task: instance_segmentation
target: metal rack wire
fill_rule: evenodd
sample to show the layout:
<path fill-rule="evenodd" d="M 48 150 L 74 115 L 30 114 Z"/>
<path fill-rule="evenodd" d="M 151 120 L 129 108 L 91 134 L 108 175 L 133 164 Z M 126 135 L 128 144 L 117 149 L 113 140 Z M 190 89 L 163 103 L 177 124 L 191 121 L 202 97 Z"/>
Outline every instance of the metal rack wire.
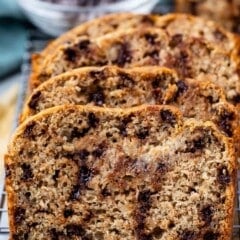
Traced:
<path fill-rule="evenodd" d="M 18 102 L 18 108 L 17 106 L 18 111 L 16 115 L 16 120 L 21 110 L 24 100 L 25 93 L 31 67 L 30 62 L 31 54 L 39 51 L 44 48 L 44 47 L 50 39 L 49 37 L 35 30 L 29 32 L 29 39 L 27 43 L 25 55 L 24 54 L 21 70 L 21 88 L 19 93 Z M 8 224 L 7 211 L 6 194 L 4 186 L 4 176 L 1 176 L 0 183 L 0 235 L 0 239 L 7 239 L 9 231 Z M 233 235 L 232 240 L 240 240 L 240 170 L 237 177 L 237 188 L 235 212 L 234 221 L 233 231 Z"/>

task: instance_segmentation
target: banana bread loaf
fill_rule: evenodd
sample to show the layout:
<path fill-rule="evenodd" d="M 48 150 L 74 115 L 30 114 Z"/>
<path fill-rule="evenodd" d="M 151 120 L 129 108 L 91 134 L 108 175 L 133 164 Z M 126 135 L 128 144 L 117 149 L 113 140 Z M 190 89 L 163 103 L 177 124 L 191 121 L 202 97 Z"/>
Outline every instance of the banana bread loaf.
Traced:
<path fill-rule="evenodd" d="M 177 109 L 167 106 L 144 106 L 126 110 L 76 106 L 77 105 L 52 108 L 32 117 L 19 127 L 10 145 L 5 159 L 6 169 L 6 186 L 8 198 L 11 235 L 9 239 L 29 239 L 33 240 L 52 239 L 112 239 L 141 240 L 145 239 L 180 240 L 196 239 L 201 240 L 227 240 L 231 237 L 236 169 L 236 164 L 233 145 L 230 139 L 221 134 L 211 122 L 203 122 L 192 119 L 184 120 Z"/>
<path fill-rule="evenodd" d="M 180 12 L 189 13 L 209 19 L 214 20 L 229 30 L 235 32 L 239 34 L 240 32 L 240 1 L 238 0 L 217 0 L 219 1 L 211 0 L 175 0 L 176 2 L 176 11 Z"/>
<path fill-rule="evenodd" d="M 44 82 L 51 77 L 75 68 L 85 66 L 115 65 L 123 67 L 130 67 L 156 65 L 163 66 L 176 69 L 181 77 L 190 77 L 199 80 L 210 80 L 224 89 L 228 100 L 237 105 L 240 101 L 240 87 L 238 62 L 228 54 L 214 45 L 212 45 L 202 39 L 189 37 L 185 35 L 169 36 L 166 31 L 155 28 L 146 28 L 148 29 L 137 28 L 137 29 L 126 31 L 119 31 L 98 39 L 94 41 L 87 37 L 83 37 L 79 39 L 73 44 L 63 47 L 52 58 L 47 61 L 44 69 L 41 73 L 38 78 L 40 82 Z"/>
<path fill-rule="evenodd" d="M 88 36 L 92 39 L 117 30 L 125 30 L 138 27 L 144 28 L 147 27 L 152 26 L 166 30 L 169 35 L 174 36 L 179 34 L 206 39 L 208 41 L 217 45 L 227 51 L 232 52 L 233 50 L 233 55 L 238 55 L 238 51 L 236 47 L 239 41 L 234 35 L 227 31 L 226 31 L 215 23 L 211 21 L 207 21 L 201 18 L 190 16 L 192 15 L 180 14 L 168 14 L 164 16 L 146 15 L 142 15 L 124 13 L 120 14 L 112 14 L 83 24 L 75 28 L 58 38 L 47 46 L 41 53 L 33 56 L 32 66 L 32 73 L 30 83 L 32 88 L 36 87 L 39 83 L 38 76 L 42 69 L 46 68 L 44 62 L 48 62 L 49 58 L 61 49 L 62 46 L 73 43 L 75 40 L 84 36 Z"/>
<path fill-rule="evenodd" d="M 143 27 L 152 26 L 154 20 L 154 16 L 142 15 L 137 15 L 129 13 L 113 13 L 115 14 L 110 14 L 87 22 L 78 26 L 67 32 L 53 41 L 49 43 L 43 51 L 39 53 L 33 54 L 32 59 L 32 70 L 30 78 L 30 88 L 33 89 L 38 85 L 37 76 L 39 72 L 43 66 L 45 59 L 52 55 L 53 53 L 58 51 L 61 46 L 63 46 L 74 41 L 78 38 L 80 38 L 84 36 L 88 36 L 93 39 L 97 37 L 102 36 L 105 34 L 115 31 L 119 29 L 126 29 L 134 27 L 141 25 Z"/>
<path fill-rule="evenodd" d="M 123 69 L 112 66 L 105 67 L 88 67 L 76 69 L 66 73 L 57 76 L 41 84 L 32 94 L 25 105 L 22 116 L 21 121 L 45 109 L 60 105 L 69 104 L 91 105 L 107 107 L 117 107 L 124 108 L 142 105 L 143 104 L 169 104 L 178 107 L 181 111 L 184 117 L 193 118 L 201 120 L 212 120 L 226 136 L 235 138 L 238 143 L 239 129 L 236 110 L 233 105 L 227 102 L 222 89 L 210 82 L 206 81 L 201 82 L 190 79 L 179 78 L 175 71 L 166 68 L 156 67 L 143 67 L 139 68 Z"/>

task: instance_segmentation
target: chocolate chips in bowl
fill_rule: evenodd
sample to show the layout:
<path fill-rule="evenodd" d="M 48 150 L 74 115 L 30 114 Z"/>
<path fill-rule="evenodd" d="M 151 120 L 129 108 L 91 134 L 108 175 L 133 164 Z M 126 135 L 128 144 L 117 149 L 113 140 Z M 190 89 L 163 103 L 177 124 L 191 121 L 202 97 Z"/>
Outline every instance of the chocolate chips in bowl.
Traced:
<path fill-rule="evenodd" d="M 91 19 L 110 13 L 123 12 L 148 13 L 152 10 L 155 5 L 157 4 L 158 0 L 33 0 L 29 1 L 23 0 L 18 0 L 20 6 L 30 21 L 44 32 L 50 35 L 55 37 L 80 24 Z"/>

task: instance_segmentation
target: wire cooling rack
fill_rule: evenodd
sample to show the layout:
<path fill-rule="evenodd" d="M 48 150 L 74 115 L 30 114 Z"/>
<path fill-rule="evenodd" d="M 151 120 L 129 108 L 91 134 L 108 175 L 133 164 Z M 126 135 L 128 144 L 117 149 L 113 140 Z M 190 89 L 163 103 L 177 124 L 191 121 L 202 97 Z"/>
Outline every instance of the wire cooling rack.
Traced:
<path fill-rule="evenodd" d="M 26 47 L 25 55 L 23 57 L 23 61 L 21 69 L 21 87 L 19 92 L 18 103 L 18 108 L 17 106 L 18 111 L 16 114 L 16 125 L 17 123 L 17 119 L 22 108 L 24 101 L 29 76 L 31 68 L 30 60 L 31 58 L 31 54 L 39 51 L 45 47 L 47 43 L 51 40 L 48 36 L 41 33 L 35 30 L 29 31 L 29 36 L 28 41 Z M 0 240 L 8 239 L 9 228 L 8 225 L 7 209 L 6 194 L 4 186 L 4 176 L 1 176 L 0 183 Z M 240 170 L 237 177 L 237 188 L 235 208 L 234 214 L 234 218 L 233 235 L 232 240 L 240 240 Z"/>

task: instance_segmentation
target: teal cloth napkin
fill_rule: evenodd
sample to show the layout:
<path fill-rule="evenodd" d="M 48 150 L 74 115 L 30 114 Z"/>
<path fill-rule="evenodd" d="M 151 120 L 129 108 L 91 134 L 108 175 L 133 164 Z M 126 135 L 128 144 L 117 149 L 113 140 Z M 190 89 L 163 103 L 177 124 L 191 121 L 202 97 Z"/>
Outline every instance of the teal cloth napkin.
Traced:
<path fill-rule="evenodd" d="M 23 56 L 27 38 L 27 30 L 24 23 L 24 18 L 17 4 L 16 0 L 0 0 L 0 81 L 5 75 L 10 73 L 19 67 Z"/>

